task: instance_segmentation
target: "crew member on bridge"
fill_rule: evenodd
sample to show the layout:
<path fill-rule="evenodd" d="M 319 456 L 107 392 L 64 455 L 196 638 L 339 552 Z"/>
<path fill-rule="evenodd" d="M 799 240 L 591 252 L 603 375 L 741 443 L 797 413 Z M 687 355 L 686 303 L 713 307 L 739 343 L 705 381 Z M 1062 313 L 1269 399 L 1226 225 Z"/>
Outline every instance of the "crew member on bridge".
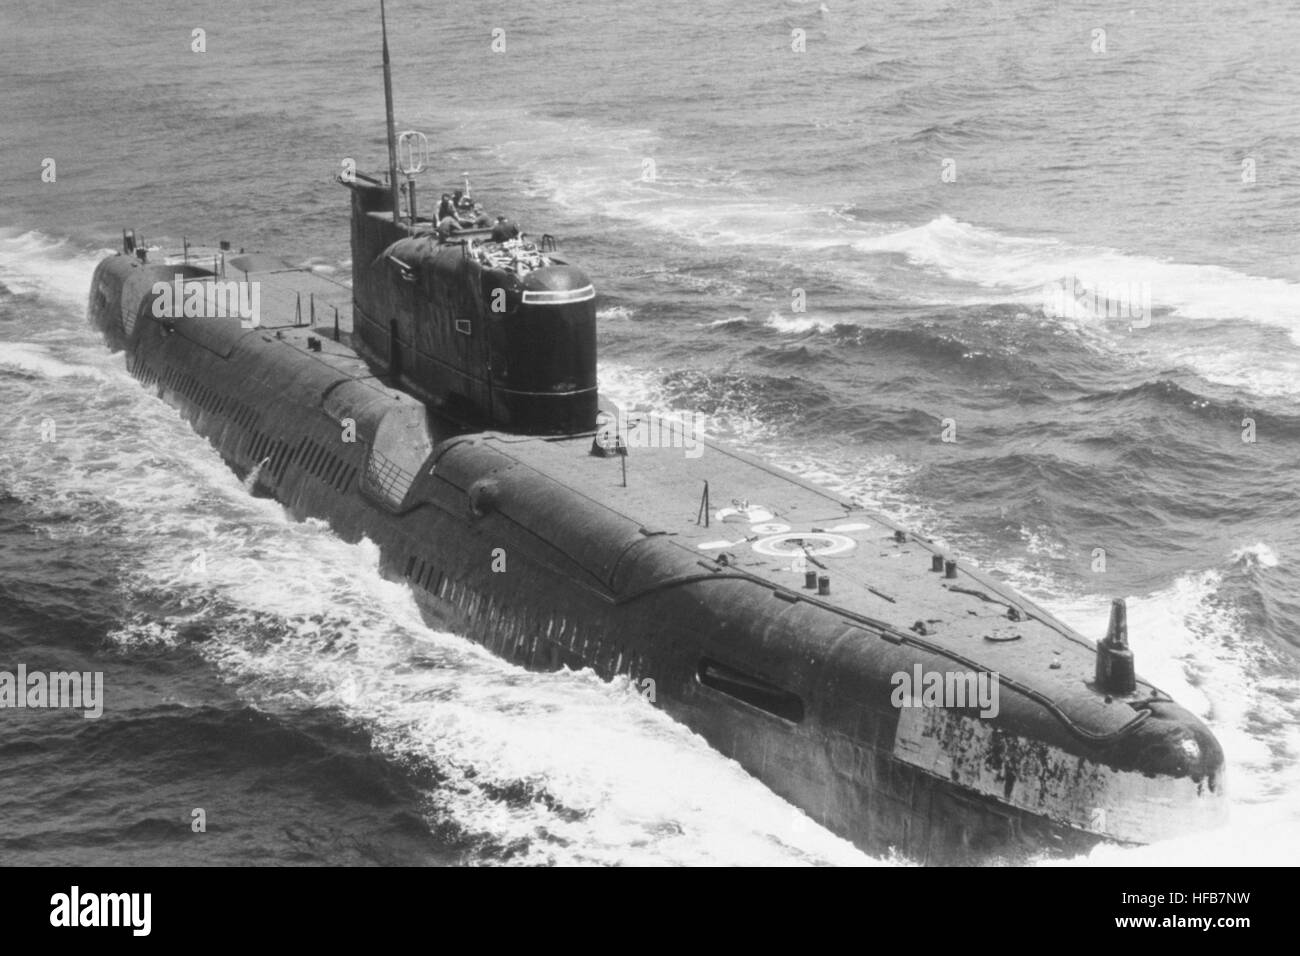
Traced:
<path fill-rule="evenodd" d="M 492 229 L 491 238 L 493 242 L 503 243 L 516 238 L 520 235 L 517 225 L 507 219 L 503 216 L 498 216 L 495 224 Z"/>

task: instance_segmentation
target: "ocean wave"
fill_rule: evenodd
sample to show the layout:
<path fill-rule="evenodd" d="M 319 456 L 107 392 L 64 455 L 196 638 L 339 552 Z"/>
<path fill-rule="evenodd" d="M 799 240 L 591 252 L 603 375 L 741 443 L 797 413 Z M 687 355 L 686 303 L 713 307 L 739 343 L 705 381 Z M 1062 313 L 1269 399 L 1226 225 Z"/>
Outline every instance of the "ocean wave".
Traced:
<path fill-rule="evenodd" d="M 804 314 L 788 314 L 772 311 L 762 324 L 767 327 L 783 334 L 799 335 L 812 332 L 816 333 L 832 331 L 835 327 L 836 323 L 832 321 Z"/>
<path fill-rule="evenodd" d="M 52 297 L 63 303 L 84 309 L 87 301 L 91 276 L 98 261 L 112 250 L 88 250 L 79 247 L 66 238 L 57 238 L 35 231 L 0 230 L 0 278 L 14 294 L 39 294 Z"/>
<path fill-rule="evenodd" d="M 0 369 L 25 373 L 38 379 L 53 379 L 77 377 L 103 380 L 104 374 L 101 369 L 91 366 L 75 364 L 57 355 L 52 347 L 37 343 L 15 342 L 0 342 Z"/>
<path fill-rule="evenodd" d="M 1271 546 L 1263 542 L 1256 543 L 1236 549 L 1232 554 L 1232 560 L 1236 563 L 1246 566 L 1258 566 L 1266 568 L 1274 568 L 1278 566 L 1279 560 L 1277 553 Z"/>
<path fill-rule="evenodd" d="M 1152 301 L 1179 318 L 1202 319 L 1238 318 L 1285 326 L 1300 343 L 1300 285 L 1280 279 L 1247 275 L 1216 265 L 1172 263 L 1146 256 L 1125 254 L 1114 250 L 1074 246 L 1058 239 L 1014 237 L 943 215 L 925 224 L 855 241 L 854 248 L 863 253 L 900 253 L 915 263 L 937 268 L 950 277 L 985 287 L 1005 290 L 1010 300 L 1041 305 L 1045 291 L 1066 279 L 1080 278 L 1084 287 L 1149 287 Z"/>

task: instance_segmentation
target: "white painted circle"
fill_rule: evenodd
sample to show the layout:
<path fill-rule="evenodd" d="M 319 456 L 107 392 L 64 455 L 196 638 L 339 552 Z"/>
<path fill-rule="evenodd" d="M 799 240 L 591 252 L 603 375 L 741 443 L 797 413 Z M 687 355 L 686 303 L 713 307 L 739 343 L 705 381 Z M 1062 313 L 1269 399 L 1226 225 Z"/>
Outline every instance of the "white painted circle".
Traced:
<path fill-rule="evenodd" d="M 764 538 L 753 543 L 753 550 L 760 554 L 776 557 L 789 558 L 800 556 L 822 557 L 839 555 L 851 551 L 856 545 L 852 539 L 844 535 L 821 532 L 789 532 Z M 802 542 L 789 547 L 781 547 L 792 540 Z"/>

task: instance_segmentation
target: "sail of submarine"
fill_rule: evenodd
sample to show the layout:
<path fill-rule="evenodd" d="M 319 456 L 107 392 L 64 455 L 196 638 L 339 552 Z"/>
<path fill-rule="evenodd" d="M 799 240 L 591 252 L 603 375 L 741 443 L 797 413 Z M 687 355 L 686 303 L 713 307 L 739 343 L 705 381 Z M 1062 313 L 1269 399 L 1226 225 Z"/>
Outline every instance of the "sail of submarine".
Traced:
<path fill-rule="evenodd" d="M 385 574 L 408 581 L 425 618 L 531 670 L 584 669 L 653 689 L 656 704 L 827 828 L 876 855 L 893 849 L 921 862 L 950 863 L 1043 852 L 1077 853 L 1101 841 L 1147 843 L 1219 825 L 1227 815 L 1223 752 L 1203 722 L 1134 672 L 1122 602 L 1116 602 L 1108 635 L 1096 645 L 1006 587 L 941 553 L 933 544 L 842 497 L 671 421 L 606 415 L 597 405 L 595 288 L 585 274 L 504 221 L 483 220 L 467 201 L 421 217 L 409 174 L 403 204 L 396 152 L 418 146 L 421 137 L 394 135 L 385 23 L 384 58 L 389 140 L 389 176 L 340 176 L 351 195 L 351 323 L 309 313 L 339 287 L 272 257 L 220 249 L 162 253 L 125 234 L 122 251 L 98 264 L 90 288 L 89 319 L 142 383 L 177 408 L 239 474 L 250 474 L 296 518 L 324 517 L 342 538 L 376 542 Z M 235 282 L 260 283 L 262 316 L 214 314 L 212 294 Z M 409 154 L 402 171 L 412 174 L 423 164 Z"/>

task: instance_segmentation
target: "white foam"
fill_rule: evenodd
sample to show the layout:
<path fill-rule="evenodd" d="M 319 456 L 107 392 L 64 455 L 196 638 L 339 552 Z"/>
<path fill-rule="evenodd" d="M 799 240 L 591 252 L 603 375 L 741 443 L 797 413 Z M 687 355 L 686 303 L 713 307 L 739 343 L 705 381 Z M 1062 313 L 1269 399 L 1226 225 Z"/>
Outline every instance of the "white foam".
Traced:
<path fill-rule="evenodd" d="M 1300 812 L 1291 796 L 1300 788 L 1300 767 L 1294 757 L 1300 753 L 1300 681 L 1288 676 L 1292 671 L 1259 636 L 1251 634 L 1242 616 L 1217 598 L 1223 575 L 1218 569 L 1185 574 L 1161 591 L 1128 599 L 1128 630 L 1139 673 L 1203 719 L 1224 748 L 1230 806 L 1230 822 L 1221 830 L 1140 848 L 1099 847 L 1076 864 L 1173 865 L 1198 861 L 1211 864 L 1263 864 L 1281 861 L 1284 848 L 1300 844 Z M 1109 601 L 1098 596 L 1038 598 L 1045 607 L 1084 635 L 1104 634 L 1109 612 Z M 1265 543 L 1234 551 L 1233 562 L 1248 554 L 1266 561 L 1273 550 Z M 1021 588 L 1025 583 L 1012 573 L 1012 584 Z"/>
<path fill-rule="evenodd" d="M 1100 277 L 1117 285 L 1149 283 L 1154 305 L 1174 309 L 1177 316 L 1195 319 L 1242 318 L 1281 325 L 1300 334 L 1300 285 L 1280 279 L 1247 275 L 1216 265 L 1174 263 L 1147 256 L 1123 254 L 1113 250 L 1073 246 L 1056 239 L 1008 236 L 943 215 L 923 225 L 859 240 L 853 247 L 864 253 L 902 253 L 912 262 L 936 268 L 951 278 L 1016 294 L 1016 300 L 1039 304 L 1044 287 L 1071 277 Z"/>
<path fill-rule="evenodd" d="M 768 327 L 784 334 L 802 334 L 810 332 L 827 332 L 833 330 L 835 323 L 831 321 L 804 314 L 786 314 L 774 311 L 768 315 L 764 323 Z"/>
<path fill-rule="evenodd" d="M 74 377 L 95 378 L 103 378 L 103 373 L 98 368 L 71 363 L 55 355 L 49 346 L 37 343 L 15 342 L 0 342 L 0 367 L 31 373 L 44 378 L 51 379 Z"/>
<path fill-rule="evenodd" d="M 1272 568 L 1277 567 L 1279 563 L 1279 558 L 1275 550 L 1265 542 L 1259 542 L 1236 549 L 1232 554 L 1233 562 L 1243 562 L 1249 564 L 1256 564 L 1263 567 Z"/>
<path fill-rule="evenodd" d="M 0 230 L 0 281 L 16 293 L 45 295 L 84 310 L 87 304 L 91 276 L 99 260 L 112 251 L 88 252 L 74 248 L 67 240 L 55 239 L 35 231 L 20 233 Z"/>
<path fill-rule="evenodd" d="M 814 826 L 795 834 L 785 804 L 694 735 L 645 703 L 627 679 L 606 684 L 590 673 L 532 674 L 511 666 L 460 639 L 424 630 L 407 589 L 378 579 L 373 547 L 351 548 L 321 530 L 312 548 L 286 547 L 257 578 L 229 578 L 209 586 L 240 609 L 219 619 L 231 631 L 202 645 L 244 695 L 267 707 L 295 709 L 300 699 L 313 706 L 335 706 L 367 729 L 377 749 L 399 762 L 413 761 L 435 767 L 444 779 L 430 795 L 435 814 L 500 846 L 518 846 L 515 861 L 523 863 L 787 863 L 804 861 L 865 862 L 854 848 Z M 267 645 L 253 639 L 262 613 L 291 628 L 283 640 Z M 278 584 L 281 574 L 330 583 L 289 590 Z M 533 798 L 506 803 L 497 794 L 522 788 Z M 309 612 L 324 611 L 324 626 Z"/>

